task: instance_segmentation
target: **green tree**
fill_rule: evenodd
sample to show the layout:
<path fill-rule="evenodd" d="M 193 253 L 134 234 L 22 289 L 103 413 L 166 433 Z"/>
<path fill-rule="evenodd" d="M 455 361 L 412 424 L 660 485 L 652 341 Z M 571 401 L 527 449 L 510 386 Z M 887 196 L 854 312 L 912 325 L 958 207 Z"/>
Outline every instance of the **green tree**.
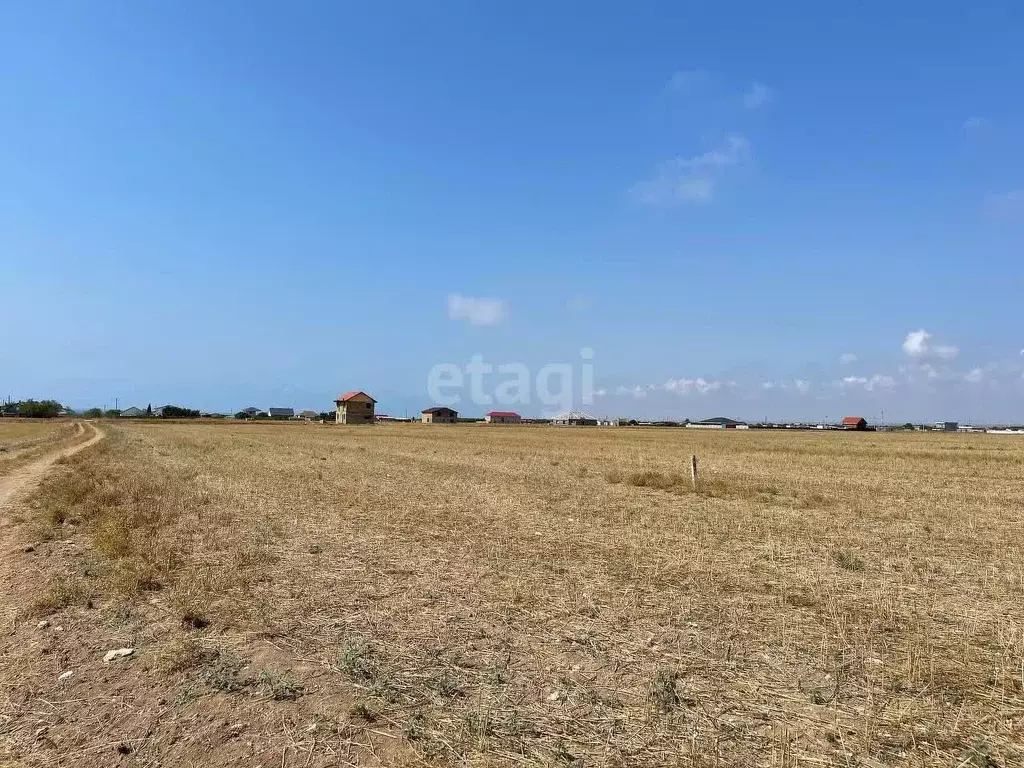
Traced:
<path fill-rule="evenodd" d="M 65 409 L 60 403 L 54 400 L 47 400 L 37 401 L 33 399 L 18 402 L 18 412 L 22 417 L 37 418 L 52 418 L 58 416 Z"/>
<path fill-rule="evenodd" d="M 184 419 L 199 418 L 200 411 L 172 405 L 165 405 L 162 411 L 162 418 L 169 419 Z"/>
<path fill-rule="evenodd" d="M 101 418 L 103 415 L 103 410 L 97 407 L 93 407 L 86 410 L 82 415 L 86 418 Z"/>
<path fill-rule="evenodd" d="M 121 412 L 119 409 L 110 409 L 104 412 L 104 416 L 107 418 L 116 418 L 120 416 Z"/>
<path fill-rule="evenodd" d="M 148 418 L 152 418 L 153 412 L 153 410 L 151 404 L 148 404 L 146 410 L 146 417 Z"/>

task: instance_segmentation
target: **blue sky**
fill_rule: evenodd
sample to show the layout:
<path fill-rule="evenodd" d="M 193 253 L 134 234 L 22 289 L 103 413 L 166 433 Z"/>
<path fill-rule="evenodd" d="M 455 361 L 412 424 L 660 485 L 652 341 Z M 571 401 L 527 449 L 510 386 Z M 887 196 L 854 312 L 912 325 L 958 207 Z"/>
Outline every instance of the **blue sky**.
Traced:
<path fill-rule="evenodd" d="M 75 406 L 176 402 L 210 410 L 275 405 L 328 409 L 338 391 L 365 388 L 396 413 L 428 406 L 427 379 L 437 363 L 521 363 L 533 372 L 550 363 L 577 364 L 582 347 L 594 350 L 595 413 L 647 416 L 834 419 L 855 411 L 871 418 L 1024 421 L 1024 106 L 1020 3 L 866 3 L 840 8 L 814 3 L 518 3 L 499 9 L 478 3 L 253 3 L 6 3 L 0 13 L 0 319 L 0 389 L 3 395 L 54 397 Z M 464 414 L 489 410 L 463 399 Z"/>

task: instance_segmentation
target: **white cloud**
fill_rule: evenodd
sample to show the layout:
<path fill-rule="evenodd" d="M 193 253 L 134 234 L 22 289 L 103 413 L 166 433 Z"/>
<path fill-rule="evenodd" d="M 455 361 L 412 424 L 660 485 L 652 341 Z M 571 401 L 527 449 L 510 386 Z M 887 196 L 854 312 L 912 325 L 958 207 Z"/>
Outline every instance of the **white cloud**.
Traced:
<path fill-rule="evenodd" d="M 766 381 L 761 383 L 761 388 L 767 390 L 771 390 L 775 388 L 776 384 L 770 381 Z"/>
<path fill-rule="evenodd" d="M 839 359 L 840 364 L 846 365 L 847 364 L 851 364 L 857 361 L 858 358 L 856 354 L 852 352 L 848 352 L 842 354 Z"/>
<path fill-rule="evenodd" d="M 965 121 L 963 125 L 963 130 L 965 135 L 968 139 L 978 137 L 984 133 L 991 125 L 990 121 L 984 117 L 972 116 Z"/>
<path fill-rule="evenodd" d="M 466 321 L 473 325 L 485 326 L 498 324 L 506 319 L 508 311 L 507 303 L 503 300 L 492 298 L 485 298 L 465 297 L 458 294 L 449 294 L 448 299 L 448 315 L 451 320 Z"/>
<path fill-rule="evenodd" d="M 743 95 L 743 105 L 749 109 L 756 109 L 767 104 L 773 100 L 775 96 L 775 92 L 770 88 L 756 81 L 751 84 L 749 90 Z"/>
<path fill-rule="evenodd" d="M 627 395 L 639 399 L 647 397 L 648 392 L 648 388 L 638 385 L 633 387 L 619 386 L 616 390 L 616 395 Z"/>
<path fill-rule="evenodd" d="M 706 202 L 714 198 L 717 183 L 726 169 L 746 163 L 751 159 L 750 141 L 739 135 L 728 135 L 718 147 L 702 154 L 691 157 L 677 157 L 661 166 L 657 178 L 635 184 L 631 192 L 642 202 L 653 204 L 672 202 Z"/>
<path fill-rule="evenodd" d="M 867 391 L 873 391 L 877 389 L 890 389 L 895 387 L 897 383 L 893 376 L 875 373 L 871 378 L 860 376 L 851 376 L 845 377 L 838 382 L 842 388 L 861 387 Z"/>
<path fill-rule="evenodd" d="M 807 393 L 810 388 L 810 382 L 806 380 L 802 379 L 794 379 L 793 383 L 796 389 L 801 393 Z"/>
<path fill-rule="evenodd" d="M 908 333 L 902 345 L 902 349 L 908 356 L 920 360 L 935 358 L 946 360 L 954 359 L 959 353 L 959 348 L 948 345 L 938 345 L 932 343 L 932 334 L 923 329 Z"/>
<path fill-rule="evenodd" d="M 964 375 L 964 381 L 971 383 L 979 383 L 983 380 L 984 373 L 981 367 L 976 367 Z"/>
<path fill-rule="evenodd" d="M 983 202 L 983 211 L 988 215 L 994 218 L 1016 221 L 1024 221 L 1024 189 L 1018 189 L 1000 193 L 988 194 Z"/>
<path fill-rule="evenodd" d="M 691 378 L 669 379 L 663 386 L 664 390 L 682 395 L 687 395 L 692 393 L 705 394 L 719 390 L 726 386 L 725 382 L 714 380 L 707 380 L 699 377 L 697 378 Z"/>
<path fill-rule="evenodd" d="M 688 70 L 683 70 L 673 73 L 667 85 L 668 90 L 678 93 L 691 93 L 708 83 L 711 78 L 710 73 L 706 70 L 699 68 Z"/>

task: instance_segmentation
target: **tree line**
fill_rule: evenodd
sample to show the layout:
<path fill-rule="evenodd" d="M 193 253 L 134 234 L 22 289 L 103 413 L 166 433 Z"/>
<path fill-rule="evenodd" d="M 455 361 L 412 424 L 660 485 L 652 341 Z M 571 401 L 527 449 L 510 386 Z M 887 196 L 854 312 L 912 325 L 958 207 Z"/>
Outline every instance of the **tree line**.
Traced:
<path fill-rule="evenodd" d="M 116 409 L 105 409 L 94 407 L 78 412 L 64 406 L 60 402 L 50 399 L 42 400 L 28 399 L 17 401 L 11 401 L 0 404 L 0 415 L 9 417 L 40 418 L 53 418 L 63 415 L 73 415 L 89 418 L 112 418 L 119 417 L 123 411 Z M 174 405 L 164 406 L 159 414 L 155 415 L 152 406 L 148 404 L 144 417 L 151 418 L 157 417 L 167 419 L 191 419 L 200 417 L 200 411 Z"/>

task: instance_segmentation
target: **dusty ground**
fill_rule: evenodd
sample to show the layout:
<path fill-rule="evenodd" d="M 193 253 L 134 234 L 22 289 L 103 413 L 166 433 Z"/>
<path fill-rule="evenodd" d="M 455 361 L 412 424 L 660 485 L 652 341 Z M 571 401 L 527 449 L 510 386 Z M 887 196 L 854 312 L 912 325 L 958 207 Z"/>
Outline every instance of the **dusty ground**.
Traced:
<path fill-rule="evenodd" d="M 33 502 L 8 511 L 18 542 L 5 541 L 6 598 L 17 608 L 0 639 L 0 765 L 125 766 L 534 765 L 1012 766 L 1024 763 L 1024 556 L 1020 547 L 1024 441 L 983 435 L 812 434 L 406 425 L 347 428 L 313 425 L 116 423 L 103 442 L 58 467 Z M 695 494 L 685 474 L 690 453 L 700 454 L 706 479 Z M 104 652 L 133 647 L 133 656 L 104 664 Z"/>

